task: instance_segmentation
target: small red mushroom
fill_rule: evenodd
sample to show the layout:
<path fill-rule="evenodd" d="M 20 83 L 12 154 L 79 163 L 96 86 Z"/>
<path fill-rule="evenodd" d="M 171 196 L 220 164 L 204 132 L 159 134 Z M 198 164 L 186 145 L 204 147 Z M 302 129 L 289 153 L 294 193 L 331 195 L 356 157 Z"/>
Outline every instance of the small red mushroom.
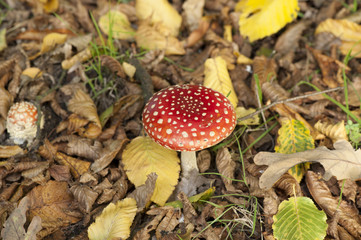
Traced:
<path fill-rule="evenodd" d="M 236 125 L 236 114 L 230 101 L 222 94 L 212 89 L 203 86 L 193 85 L 183 85 L 181 86 L 174 86 L 164 89 L 153 95 L 153 96 L 146 105 L 143 114 L 143 124 L 146 132 L 154 141 L 163 146 L 178 151 L 182 151 L 182 168 L 183 176 L 187 176 L 192 169 L 198 170 L 194 151 L 200 150 L 215 145 L 230 135 Z"/>
<path fill-rule="evenodd" d="M 38 111 L 35 105 L 29 102 L 23 102 L 19 102 L 12 105 L 7 115 L 6 127 L 11 139 L 13 140 L 15 144 L 23 144 L 26 140 L 30 144 L 36 136 L 37 130 Z"/>

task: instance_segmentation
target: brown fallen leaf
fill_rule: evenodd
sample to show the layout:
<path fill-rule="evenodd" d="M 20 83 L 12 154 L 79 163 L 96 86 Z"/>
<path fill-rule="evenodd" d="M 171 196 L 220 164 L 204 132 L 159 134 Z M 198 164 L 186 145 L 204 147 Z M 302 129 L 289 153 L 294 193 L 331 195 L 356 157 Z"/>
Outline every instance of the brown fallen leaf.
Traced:
<path fill-rule="evenodd" d="M 319 120 L 314 126 L 316 130 L 317 130 L 328 137 L 333 141 L 331 142 L 335 142 L 339 140 L 348 140 L 347 134 L 345 126 L 344 121 L 339 122 L 335 124 L 332 124 L 325 122 L 324 123 Z"/>
<path fill-rule="evenodd" d="M 134 198 L 136 200 L 138 209 L 137 212 L 141 212 L 142 211 L 150 204 L 152 195 L 154 191 L 157 178 L 157 174 L 153 172 L 148 175 L 147 174 L 147 179 L 145 183 L 144 184 L 139 186 L 131 193 L 126 197 Z"/>
<path fill-rule="evenodd" d="M 13 145 L 15 146 L 0 146 L 0 158 L 8 158 L 14 156 L 18 154 L 24 154 L 25 152 L 22 148 L 17 145 Z M 1 135 L 1 131 L 0 133 Z"/>
<path fill-rule="evenodd" d="M 235 180 L 234 173 L 236 165 L 235 161 L 233 160 L 229 151 L 228 148 L 223 148 L 218 150 L 216 158 L 216 165 L 219 173 L 221 174 L 222 180 L 228 192 L 229 191 L 235 191 L 235 187 L 232 184 L 234 178 Z"/>
<path fill-rule="evenodd" d="M 89 187 L 85 185 L 75 185 L 70 188 L 70 190 L 74 196 L 80 204 L 80 208 L 81 206 L 88 214 L 92 209 L 92 207 L 94 203 L 98 196 L 98 193 L 93 190 Z"/>
<path fill-rule="evenodd" d="M 268 189 L 289 169 L 295 165 L 306 162 L 318 162 L 322 164 L 325 169 L 325 173 L 323 177 L 327 180 L 334 176 L 339 180 L 344 179 L 349 179 L 356 180 L 361 178 L 361 149 L 355 151 L 349 142 L 341 140 L 334 143 L 335 150 L 330 150 L 323 146 L 312 150 L 290 154 L 286 154 L 263 152 L 258 153 L 255 157 L 254 160 L 257 165 L 267 165 L 269 166 L 265 171 L 260 178 L 260 187 L 264 189 Z"/>
<path fill-rule="evenodd" d="M 31 221 L 27 232 L 25 232 L 24 225 L 26 221 L 26 212 L 28 211 L 30 202 L 28 197 L 24 197 L 20 202 L 18 206 L 11 214 L 4 224 L 4 228 L 2 229 L 1 234 L 2 239 L 22 239 L 35 240 L 37 239 L 36 234 L 42 229 L 41 222 L 41 218 L 38 216 L 34 216 Z"/>
<path fill-rule="evenodd" d="M 342 226 L 351 234 L 358 239 L 361 235 L 361 219 L 359 215 L 358 209 L 353 205 L 344 200 L 339 201 L 339 197 L 334 197 L 331 193 L 325 182 L 320 179 L 317 174 L 309 170 L 306 175 L 306 183 L 309 190 L 313 198 L 317 203 L 325 212 L 328 216 L 332 217 L 338 210 L 339 218 L 338 223 Z"/>
<path fill-rule="evenodd" d="M 30 218 L 37 216 L 41 217 L 43 229 L 39 232 L 38 237 L 41 239 L 55 231 L 57 229 L 77 222 L 81 219 L 79 213 L 70 207 L 73 201 L 73 197 L 68 188 L 68 184 L 65 182 L 48 181 L 45 185 L 36 187 L 31 190 L 28 195 L 30 202 L 30 207 L 29 212 Z"/>

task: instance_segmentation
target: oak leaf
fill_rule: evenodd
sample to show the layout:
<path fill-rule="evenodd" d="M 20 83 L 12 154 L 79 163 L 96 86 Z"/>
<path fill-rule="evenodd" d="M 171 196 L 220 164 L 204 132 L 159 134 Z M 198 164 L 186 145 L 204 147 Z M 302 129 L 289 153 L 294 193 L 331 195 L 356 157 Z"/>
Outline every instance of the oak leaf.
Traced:
<path fill-rule="evenodd" d="M 257 165 L 267 165 L 269 166 L 262 175 L 259 183 L 261 188 L 268 189 L 286 172 L 293 166 L 305 162 L 319 162 L 325 169 L 324 179 L 328 180 L 334 175 L 338 180 L 345 179 L 350 179 L 355 180 L 361 178 L 361 151 L 359 148 L 356 152 L 352 147 L 350 143 L 344 140 L 341 140 L 334 143 L 335 150 L 330 150 L 323 146 L 315 149 L 289 154 L 262 152 L 259 153 L 255 156 L 254 160 Z"/>

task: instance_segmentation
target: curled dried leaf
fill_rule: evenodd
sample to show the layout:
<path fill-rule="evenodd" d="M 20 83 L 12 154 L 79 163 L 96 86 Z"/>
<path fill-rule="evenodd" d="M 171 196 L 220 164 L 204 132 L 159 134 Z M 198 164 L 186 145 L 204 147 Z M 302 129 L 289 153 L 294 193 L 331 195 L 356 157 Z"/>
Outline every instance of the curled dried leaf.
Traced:
<path fill-rule="evenodd" d="M 234 178 L 234 173 L 236 165 L 236 164 L 233 160 L 230 153 L 229 152 L 228 148 L 222 148 L 218 150 L 216 158 L 216 163 L 218 171 L 221 174 L 223 183 L 224 183 L 227 190 L 229 191 L 233 191 L 236 189 L 235 188 L 232 184 L 232 182 Z"/>
<path fill-rule="evenodd" d="M 114 73 L 118 76 L 124 79 L 126 78 L 126 76 L 124 70 L 122 66 L 117 60 L 110 56 L 106 55 L 102 55 L 101 57 L 100 55 L 101 65 L 106 67 L 108 68 Z"/>
<path fill-rule="evenodd" d="M 0 146 L 0 158 L 9 158 L 16 155 L 20 154 L 24 154 L 25 152 L 20 146 L 16 145 L 12 146 Z"/>
<path fill-rule="evenodd" d="M 94 203 L 98 196 L 98 193 L 93 190 L 89 187 L 85 185 L 75 185 L 71 187 L 70 190 L 78 202 L 79 202 L 81 207 L 88 213 L 90 212 Z"/>
<path fill-rule="evenodd" d="M 154 191 L 157 178 L 157 174 L 153 172 L 148 175 L 145 184 L 138 186 L 133 192 L 128 195 L 128 197 L 134 198 L 136 200 L 138 209 L 137 211 L 140 212 L 142 211 L 149 205 Z"/>
<path fill-rule="evenodd" d="M 339 140 L 348 140 L 347 134 L 345 126 L 344 121 L 339 122 L 335 124 L 325 123 L 323 123 L 319 120 L 314 126 L 316 130 L 320 132 L 328 137 L 334 142 L 338 141 Z"/>
<path fill-rule="evenodd" d="M 306 175 L 306 183 L 309 190 L 313 198 L 321 208 L 325 211 L 328 216 L 333 216 L 339 208 L 339 219 L 338 223 L 346 229 L 352 235 L 357 238 L 361 235 L 361 219 L 358 212 L 357 208 L 353 205 L 348 204 L 347 202 L 343 200 L 339 203 L 339 198 L 333 196 L 324 181 L 320 179 L 318 175 L 314 172 L 308 171 Z"/>

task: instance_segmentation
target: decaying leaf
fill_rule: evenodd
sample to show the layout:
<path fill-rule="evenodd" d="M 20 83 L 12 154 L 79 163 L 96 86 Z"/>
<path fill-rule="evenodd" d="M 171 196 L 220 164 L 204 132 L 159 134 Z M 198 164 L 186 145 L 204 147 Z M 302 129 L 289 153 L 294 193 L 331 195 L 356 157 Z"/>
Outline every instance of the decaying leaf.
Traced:
<path fill-rule="evenodd" d="M 159 205 L 163 206 L 173 191 L 178 181 L 180 169 L 178 155 L 177 157 L 177 152 L 163 147 L 154 142 L 148 137 L 137 137 L 128 144 L 122 155 L 122 162 L 124 165 L 124 169 L 130 181 L 137 187 L 145 183 L 147 176 L 154 171 L 158 176 L 153 196 L 151 200 Z"/>
<path fill-rule="evenodd" d="M 9 239 L 20 240 L 25 239 L 32 240 L 36 240 L 36 234 L 42 229 L 41 222 L 41 218 L 38 216 L 34 216 L 28 228 L 28 232 L 25 232 L 24 225 L 26 221 L 26 213 L 29 208 L 29 197 L 24 197 L 20 202 L 18 206 L 11 214 L 4 224 L 4 228 L 2 229 L 1 234 L 2 239 Z"/>
<path fill-rule="evenodd" d="M 238 99 L 233 86 L 232 81 L 229 75 L 227 68 L 227 64 L 225 60 L 221 57 L 217 57 L 215 58 L 211 58 L 206 60 L 205 64 L 205 69 L 204 71 L 205 77 L 203 85 L 210 88 L 220 92 L 230 100 L 234 108 L 236 108 L 238 103 Z"/>
<path fill-rule="evenodd" d="M 69 69 L 77 63 L 81 63 L 91 58 L 92 56 L 91 51 L 89 48 L 85 48 L 87 49 L 82 50 L 72 57 L 68 59 L 63 60 L 61 64 L 63 69 L 67 70 L 68 69 Z"/>
<path fill-rule="evenodd" d="M 151 198 L 153 194 L 155 187 L 157 177 L 156 173 L 153 172 L 147 176 L 147 180 L 146 180 L 145 184 L 142 185 L 138 187 L 131 193 L 126 197 L 134 198 L 136 200 L 138 208 L 138 212 L 139 212 L 143 211 L 145 207 L 150 204 Z"/>
<path fill-rule="evenodd" d="M 67 35 L 66 34 L 54 33 L 49 33 L 44 37 L 40 52 L 28 58 L 31 60 L 32 60 L 43 54 L 53 50 L 57 45 L 62 44 L 66 41 L 67 37 Z"/>
<path fill-rule="evenodd" d="M 107 55 L 101 55 L 100 58 L 102 66 L 106 66 L 108 68 L 114 73 L 118 76 L 124 79 L 126 77 L 125 74 L 124 70 L 122 66 L 119 61 L 112 57 Z"/>
<path fill-rule="evenodd" d="M 138 46 L 146 49 L 153 50 L 164 50 L 166 55 L 181 55 L 185 54 L 184 48 L 181 42 L 176 38 L 172 36 L 167 36 L 163 33 L 165 29 L 161 29 L 159 25 L 150 26 L 147 22 L 139 24 L 135 37 Z"/>
<path fill-rule="evenodd" d="M 91 169 L 96 173 L 102 170 L 108 166 L 113 160 L 120 150 L 128 140 L 126 139 L 124 140 L 115 140 L 110 142 L 108 146 L 107 145 L 104 151 L 103 150 L 104 153 L 99 159 L 95 160 L 93 164 L 91 165 Z"/>
<path fill-rule="evenodd" d="M 238 107 L 235 109 L 236 113 L 237 119 L 244 117 L 251 114 L 255 112 L 256 110 L 252 108 L 246 109 L 243 107 Z M 245 126 L 254 125 L 258 125 L 260 124 L 260 120 L 259 115 L 254 115 L 253 117 L 242 121 L 237 123 L 239 125 L 247 125 Z"/>
<path fill-rule="evenodd" d="M 224 183 L 227 190 L 228 191 L 235 191 L 235 187 L 232 184 L 233 179 L 235 179 L 234 174 L 235 169 L 236 165 L 235 161 L 233 160 L 229 151 L 228 148 L 222 148 L 218 150 L 216 158 L 216 163 L 218 171 L 221 174 L 223 183 Z"/>
<path fill-rule="evenodd" d="M 136 11 L 136 15 L 138 19 L 143 20 L 150 18 L 152 24 L 160 23 L 165 26 L 168 30 L 170 35 L 174 37 L 178 35 L 180 26 L 181 26 L 182 18 L 176 10 L 172 6 L 167 0 L 154 0 L 150 1 L 146 0 L 137 0 L 135 5 Z"/>
<path fill-rule="evenodd" d="M 317 174 L 309 170 L 306 175 L 306 183 L 309 190 L 313 198 L 321 208 L 325 211 L 328 216 L 333 217 L 337 211 L 338 219 L 338 223 L 346 229 L 349 233 L 353 235 L 356 239 L 360 237 L 361 233 L 361 220 L 358 209 L 352 204 L 349 204 L 347 201 L 343 200 L 340 201 L 339 197 L 333 196 L 326 184 L 323 180 L 319 178 Z"/>
<path fill-rule="evenodd" d="M 264 189 L 269 189 L 280 177 L 284 173 L 293 166 L 305 162 L 318 162 L 322 164 L 325 169 L 325 173 L 323 177 L 327 180 L 334 176 L 338 179 L 350 179 L 355 180 L 361 178 L 361 150 L 354 151 L 354 150 L 350 143 L 344 140 L 338 140 L 334 145 L 335 150 L 330 150 L 323 146 L 315 149 L 297 153 L 287 154 L 261 152 L 256 155 L 254 159 L 255 163 L 259 165 L 267 165 L 269 166 L 260 178 L 260 187 Z"/>
<path fill-rule="evenodd" d="M 205 0 L 187 0 L 183 3 L 182 8 L 184 9 L 183 13 L 184 19 L 186 26 L 190 29 L 188 30 L 193 31 L 197 29 L 201 19 L 203 15 L 203 9 L 205 2 Z"/>
<path fill-rule="evenodd" d="M 66 182 L 61 182 L 49 181 L 43 186 L 38 186 L 32 189 L 32 190 L 28 195 L 30 202 L 30 206 L 29 213 L 31 218 L 38 216 L 42 219 L 42 225 L 43 229 L 39 233 L 38 237 L 44 237 L 49 234 L 61 227 L 67 226 L 74 223 L 78 222 L 80 218 L 76 211 L 72 210 L 70 206 L 72 203 L 73 199 L 72 195 L 69 190 Z"/>
<path fill-rule="evenodd" d="M 323 122 L 319 121 L 314 126 L 316 130 L 317 130 L 328 137 L 334 142 L 338 141 L 339 140 L 348 140 L 347 134 L 345 126 L 344 121 L 339 122 L 335 124 L 321 123 Z"/>
<path fill-rule="evenodd" d="M 90 225 L 88 229 L 88 236 L 90 240 L 119 239 L 127 239 L 130 234 L 130 227 L 136 214 L 137 204 L 135 200 L 131 198 L 126 198 L 121 201 L 119 201 L 115 204 L 111 203 L 104 209 L 101 215 L 96 218 L 95 222 Z"/>
<path fill-rule="evenodd" d="M 20 146 L 16 145 L 12 146 L 0 146 L 0 158 L 8 158 L 14 156 L 18 154 L 24 154 L 25 152 Z"/>
<path fill-rule="evenodd" d="M 243 1 L 239 1 L 236 7 L 236 11 L 241 12 L 239 21 L 240 31 L 242 35 L 248 37 L 251 42 L 273 34 L 277 32 L 281 29 L 288 23 L 294 20 L 297 16 L 297 12 L 299 9 L 297 0 L 275 0 L 271 1 L 263 0 L 262 1 L 256 0 L 247 0 Z"/>
<path fill-rule="evenodd" d="M 0 51 L 4 50 L 7 46 L 6 39 L 6 28 L 4 28 L 0 30 Z"/>
<path fill-rule="evenodd" d="M 85 211 L 85 212 L 89 213 L 92 208 L 92 206 L 97 198 L 98 197 L 98 193 L 93 190 L 88 186 L 84 185 L 75 185 L 71 187 L 70 190 L 76 199 L 80 204 L 80 205 Z"/>
<path fill-rule="evenodd" d="M 316 35 L 323 32 L 327 32 L 331 33 L 337 37 L 340 38 L 342 43 L 340 47 L 341 54 L 347 55 L 350 50 L 352 55 L 358 54 L 354 57 L 360 58 L 361 56 L 360 52 L 361 48 L 359 42 L 361 39 L 361 26 L 351 21 L 343 19 L 327 19 L 319 24 L 315 32 Z"/>
<path fill-rule="evenodd" d="M 99 18 L 99 26 L 102 31 L 109 36 L 116 39 L 129 40 L 133 38 L 136 31 L 132 28 L 127 16 L 123 13 L 119 11 L 111 10 Z"/>

